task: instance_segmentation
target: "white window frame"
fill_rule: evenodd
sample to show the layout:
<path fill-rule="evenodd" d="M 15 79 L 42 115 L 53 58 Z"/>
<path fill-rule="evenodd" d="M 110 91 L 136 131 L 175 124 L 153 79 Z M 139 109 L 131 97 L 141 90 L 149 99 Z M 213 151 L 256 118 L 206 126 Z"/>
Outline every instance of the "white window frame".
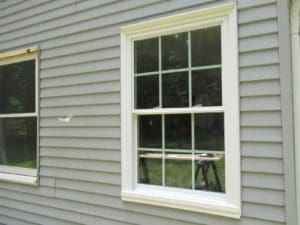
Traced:
<path fill-rule="evenodd" d="M 240 218 L 241 214 L 241 202 L 240 137 L 239 100 L 238 52 L 237 41 L 238 36 L 237 31 L 237 11 L 235 2 L 224 4 L 191 12 L 127 26 L 121 27 L 121 131 L 122 165 L 122 190 L 121 192 L 122 200 L 168 207 L 219 215 L 236 218 Z M 177 188 L 172 188 L 137 183 L 137 151 L 135 148 L 136 144 L 135 115 L 139 113 L 146 113 L 150 114 L 155 113 L 166 114 L 179 113 L 194 113 L 217 112 L 224 112 L 225 146 L 225 175 L 226 179 L 225 184 L 226 193 L 219 193 L 196 190 L 188 190 Z M 145 109 L 140 110 L 134 109 L 134 66 L 133 62 L 134 56 L 133 43 L 137 40 L 148 39 L 154 37 L 192 30 L 221 25 L 222 59 L 222 89 L 223 107 L 204 107 L 186 108 L 164 109 Z"/>
<path fill-rule="evenodd" d="M 20 62 L 23 62 L 31 60 L 35 60 L 35 112 L 29 113 L 18 113 L 0 114 L 0 118 L 15 118 L 36 117 L 37 121 L 37 132 L 36 136 L 37 138 L 36 161 L 37 168 L 35 169 L 18 167 L 12 166 L 0 165 L 0 180 L 5 181 L 33 185 L 38 185 L 39 161 L 39 98 L 38 100 L 39 92 L 39 60 L 38 47 L 31 47 L 29 48 L 23 49 L 6 53 L 0 54 L 0 66 L 12 64 Z"/>

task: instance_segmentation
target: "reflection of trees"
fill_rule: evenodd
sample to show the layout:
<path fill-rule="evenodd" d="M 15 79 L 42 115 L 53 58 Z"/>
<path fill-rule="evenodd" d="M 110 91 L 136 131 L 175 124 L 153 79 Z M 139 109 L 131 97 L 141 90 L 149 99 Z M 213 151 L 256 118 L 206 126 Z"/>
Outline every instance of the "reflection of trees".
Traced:
<path fill-rule="evenodd" d="M 195 139 L 196 149 L 207 150 L 224 150 L 224 118 L 223 114 L 215 113 L 210 113 L 206 114 L 196 114 L 195 117 Z"/>
<path fill-rule="evenodd" d="M 35 112 L 35 64 L 34 60 L 22 62 L 6 65 L 0 67 L 0 114 L 21 113 Z M 8 119 L 0 119 L 0 164 L 8 164 L 8 153 L 13 150 L 7 147 L 12 145 L 16 146 L 16 142 L 21 143 L 20 146 L 25 154 L 26 156 L 30 155 L 29 150 L 30 141 L 32 138 L 32 127 L 28 123 L 28 118 L 12 118 Z M 22 137 L 23 141 L 17 137 Z M 12 151 L 16 154 L 20 154 L 17 152 Z"/>
<path fill-rule="evenodd" d="M 6 148 L 4 132 L 3 121 L 3 119 L 0 119 L 0 164 L 2 164 L 6 165 L 7 163 Z"/>
<path fill-rule="evenodd" d="M 221 69 L 208 69 L 210 70 L 205 70 L 193 71 L 192 76 L 192 97 L 193 105 L 210 106 L 221 106 L 222 104 L 222 98 L 221 77 Z"/>
<path fill-rule="evenodd" d="M 6 146 L 5 142 L 4 129 L 4 123 L 3 125 L 4 120 L 2 119 L 0 119 L 0 164 L 2 164 L 6 165 L 7 163 L 7 159 L 5 146 Z M 3 92 L 1 90 L 3 85 L 2 78 L 3 77 L 2 75 L 1 66 L 0 68 L 0 101 L 0 110 L 1 110 L 3 103 L 3 96 L 2 98 Z"/>
<path fill-rule="evenodd" d="M 188 37 L 187 32 L 183 32 L 185 33 L 179 33 L 162 37 L 162 67 L 163 69 L 167 69 L 186 68 L 188 65 Z"/>
<path fill-rule="evenodd" d="M 34 61 L 27 61 L 25 62 L 17 63 L 9 65 L 5 65 L 0 67 L 0 90 L 1 94 L 0 99 L 0 113 L 22 113 L 33 112 L 35 111 L 34 107 L 35 91 L 34 84 L 35 86 L 34 77 L 35 65 Z"/>
<path fill-rule="evenodd" d="M 188 73 L 186 72 L 178 72 L 180 73 L 166 74 L 162 75 L 163 81 L 162 87 L 163 91 L 163 107 L 187 107 L 189 103 L 188 94 Z"/>
<path fill-rule="evenodd" d="M 214 27 L 193 31 L 191 32 L 192 52 L 192 66 L 204 66 L 208 65 L 221 64 L 221 30 L 220 26 L 216 26 L 218 27 Z"/>
<path fill-rule="evenodd" d="M 180 115 L 166 115 L 165 118 L 165 138 L 166 146 L 167 148 L 186 149 L 190 149 L 191 147 L 191 115 L 189 114 L 182 114 Z"/>
<path fill-rule="evenodd" d="M 147 76 L 137 77 L 135 86 L 136 86 L 137 93 L 135 97 L 136 97 L 137 108 L 151 108 L 156 107 L 159 105 L 159 101 L 158 97 L 159 93 L 158 94 L 159 90 L 158 84 L 159 85 L 158 75 L 150 75 L 152 76 Z"/>
<path fill-rule="evenodd" d="M 145 40 L 137 41 L 136 41 L 134 46 L 135 50 L 135 73 L 141 73 L 154 71 L 158 71 L 158 58 L 159 60 L 158 53 L 158 38 L 154 38 Z"/>

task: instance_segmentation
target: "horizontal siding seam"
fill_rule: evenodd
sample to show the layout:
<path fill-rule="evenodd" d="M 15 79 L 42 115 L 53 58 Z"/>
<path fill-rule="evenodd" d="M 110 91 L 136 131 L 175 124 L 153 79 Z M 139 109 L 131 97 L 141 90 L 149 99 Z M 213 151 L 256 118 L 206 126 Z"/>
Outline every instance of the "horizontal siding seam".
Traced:
<path fill-rule="evenodd" d="M 10 16 L 19 12 L 21 12 L 29 8 L 31 8 L 46 4 L 49 2 L 45 1 L 31 1 L 37 4 L 32 5 L 27 3 L 29 2 L 27 1 L 22 2 L 25 3 L 23 8 L 19 9 L 20 10 L 13 11 L 9 13 L 5 14 L 6 13 L 1 13 L 0 16 L 0 18 L 2 18 Z M 15 5 L 12 6 L 13 7 L 3 8 L 6 10 L 9 8 L 15 7 Z M 21 4 L 19 3 L 17 4 L 16 5 L 17 5 Z"/>
<path fill-rule="evenodd" d="M 0 41 L 0 44 L 2 44 L 9 40 L 10 41 L 27 37 L 45 32 L 45 30 L 39 30 L 41 31 L 31 33 L 26 35 L 16 36 L 15 36 L 12 38 L 8 38 Z M 119 11 L 113 13 L 115 14 L 119 14 L 117 13 L 125 12 L 129 10 L 133 10 L 145 7 L 146 6 L 150 6 L 160 3 L 154 2 L 149 3 L 145 5 L 137 6 L 134 7 L 129 9 L 122 9 Z M 54 30 L 59 29 L 67 27 L 74 25 L 78 25 L 80 23 L 76 22 L 73 22 L 73 23 L 61 25 L 61 26 L 54 27 L 50 29 L 47 29 L 47 32 L 52 31 L 56 31 Z M 99 19 L 103 17 L 109 16 L 113 15 L 109 12 L 106 13 L 106 14 L 85 20 L 84 19 L 79 22 L 81 23 L 88 22 L 92 21 L 96 19 Z M 73 34 L 73 35 L 81 32 L 85 32 L 90 30 L 90 28 L 88 29 L 82 30 L 69 33 L 66 34 Z M 121 22 L 117 22 L 112 24 L 107 24 L 100 27 L 108 27 L 115 24 L 119 24 Z M 62 37 L 66 35 L 64 34 L 60 34 L 62 35 L 55 36 L 55 38 Z M 48 40 L 50 39 L 45 39 L 42 41 Z M 52 21 L 51 19 L 49 22 Z M 99 27 L 98 27 L 96 28 L 101 28 Z"/>
<path fill-rule="evenodd" d="M 36 225 L 40 225 L 40 224 L 32 222 L 33 221 L 29 221 L 22 218 L 17 218 L 16 216 L 12 217 L 14 216 L 9 216 L 5 214 L 2 214 L 0 210 L 0 217 L 2 216 L 2 217 L 7 218 L 11 220 L 14 220 L 14 224 L 16 220 L 17 221 L 18 221 L 22 223 L 22 224 L 26 223 L 24 224 Z M 5 225 L 7 224 L 2 224 L 3 221 L 1 221 L 1 217 L 0 219 L 0 225 Z M 8 208 L 7 206 L 6 208 Z"/>
<path fill-rule="evenodd" d="M 257 186 L 245 184 L 241 184 L 243 185 L 240 187 L 251 188 L 257 188 L 268 191 L 274 190 L 277 191 L 284 191 L 284 187 L 279 187 L 281 188 L 277 187 L 273 187 L 271 189 L 271 187 L 269 188 L 261 186 Z M 244 218 L 244 215 L 243 216 Z"/>
<path fill-rule="evenodd" d="M 238 8 L 239 12 L 242 12 L 247 10 L 252 9 L 258 8 L 266 6 L 273 5 L 275 4 L 277 0 L 269 0 L 271 1 L 259 3 L 261 2 L 257 1 L 256 0 L 255 4 L 251 5 L 251 4 L 244 6 L 240 6 L 242 5 L 238 4 Z"/>
<path fill-rule="evenodd" d="M 242 54 L 253 53 L 257 53 L 265 51 L 276 50 L 278 50 L 278 46 L 274 46 L 270 47 L 263 47 L 255 48 L 248 50 L 241 50 L 240 48 L 239 53 Z"/>
<path fill-rule="evenodd" d="M 239 81 L 241 85 L 242 84 L 254 83 L 258 82 L 257 83 L 263 82 L 274 81 L 280 82 L 279 76 L 277 77 L 271 77 L 267 78 L 269 77 L 266 78 L 264 77 L 261 79 L 254 80 L 249 76 L 250 79 L 248 80 L 247 81 L 245 77 L 244 79 Z"/>
<path fill-rule="evenodd" d="M 37 12 L 37 14 L 33 14 L 29 16 L 28 16 L 15 20 L 5 23 L 5 26 L 17 23 L 17 22 L 26 20 L 32 18 L 33 18 L 38 15 L 46 14 L 50 14 L 48 13 L 51 12 L 56 11 L 59 7 L 59 9 L 68 7 L 74 5 L 74 2 L 70 2 L 70 3 L 58 7 L 54 7 L 49 10 L 40 12 Z M 77 10 L 75 13 L 73 12 L 69 14 L 64 14 L 51 19 L 39 20 L 38 22 L 27 25 L 20 27 L 8 32 L 7 33 L 16 31 L 36 25 L 47 22 L 51 22 L 51 21 L 63 18 L 69 15 L 73 15 L 86 11 L 87 11 L 94 7 L 90 7 L 83 10 Z M 106 2 L 103 4 L 101 4 L 96 7 L 102 7 L 108 4 L 112 4 L 113 3 Z M 76 4 L 86 1 L 87 0 L 76 0 Z M 46 2 L 48 1 L 43 1 Z"/>
<path fill-rule="evenodd" d="M 92 60 L 86 61 L 83 60 L 82 62 L 78 63 L 74 63 L 61 65 L 45 68 L 40 68 L 45 72 L 43 73 L 56 69 L 54 70 L 59 69 L 66 67 L 74 66 L 74 65 L 78 66 L 90 63 L 93 63 L 107 61 L 114 60 L 118 60 L 121 58 L 118 56 L 112 56 L 114 57 L 103 58 L 99 60 L 99 59 Z M 66 74 L 64 74 L 59 75 L 62 76 Z M 69 74 L 68 72 L 67 74 Z M 75 72 L 74 74 L 76 74 Z"/>
<path fill-rule="evenodd" d="M 277 95 L 277 93 L 271 94 L 265 93 L 267 94 L 256 94 L 252 93 L 250 94 L 244 94 L 239 96 L 242 98 L 246 98 L 250 97 L 248 98 L 257 97 L 277 97 L 279 96 L 279 92 Z"/>
<path fill-rule="evenodd" d="M 43 82 L 43 80 L 61 78 L 67 77 L 68 78 L 75 76 L 73 77 L 79 77 L 83 75 L 83 74 L 84 73 L 77 73 L 75 74 L 66 74 L 62 76 L 59 75 L 53 76 L 40 77 L 41 81 Z M 104 72 L 120 71 L 120 67 L 118 67 L 114 68 L 102 69 L 92 71 L 88 71 L 85 73 L 87 77 L 87 74 L 91 73 Z M 44 81 L 45 82 L 47 81 Z"/>
<path fill-rule="evenodd" d="M 42 87 L 43 92 L 45 90 L 50 90 L 54 88 L 61 87 L 80 87 L 82 84 L 82 86 L 92 84 L 103 84 L 103 85 L 111 83 L 120 83 L 120 79 L 114 78 L 112 79 L 114 80 L 105 80 L 93 82 L 91 81 L 84 83 L 83 82 L 79 83 L 74 83 L 70 84 L 66 83 L 64 84 L 58 85 L 51 87 Z M 119 92 L 117 91 L 110 91 L 113 92 Z M 101 93 L 103 92 L 98 92 Z M 77 94 L 80 95 L 82 94 Z M 57 95 L 60 96 L 62 95 Z M 63 94 L 62 96 L 64 96 Z M 43 97 L 42 95 L 41 97 Z"/>
<path fill-rule="evenodd" d="M 81 82 L 69 84 L 66 82 L 65 84 L 61 84 L 50 86 L 40 85 L 40 87 L 42 90 L 47 89 L 61 87 L 67 87 L 83 85 L 90 84 L 100 83 L 113 82 L 118 82 L 121 80 L 118 78 L 111 78 L 113 79 L 100 81 L 94 82 L 90 81 L 86 82 Z M 274 79 L 270 79 L 267 81 L 277 80 L 277 79 L 272 78 Z M 80 74 L 79 76 L 81 76 Z M 102 93 L 101 91 L 100 93 Z M 114 93 L 113 91 L 112 93 Z M 117 93 L 119 93 L 118 91 Z M 74 96 L 73 94 L 72 96 Z"/>
<path fill-rule="evenodd" d="M 45 76 L 41 76 L 40 79 L 44 79 L 59 78 L 65 77 L 74 76 L 82 75 L 83 73 L 84 72 L 76 72 L 78 73 L 74 72 L 76 73 L 67 73 L 60 75 L 62 74 L 54 74 L 53 76 L 53 74 Z M 118 66 L 111 66 L 110 68 L 96 69 L 91 70 L 87 70 L 85 73 L 94 73 L 98 72 L 113 71 L 118 70 L 121 68 Z"/>
<path fill-rule="evenodd" d="M 240 34 L 238 37 L 239 41 L 242 40 L 247 39 L 251 39 L 258 38 L 264 36 L 266 36 L 278 33 L 277 29 L 276 31 L 271 30 L 273 31 L 262 31 L 262 33 L 253 34 L 249 34 L 240 36 Z"/>
<path fill-rule="evenodd" d="M 275 16 L 271 16 L 266 18 L 260 19 L 255 19 L 248 21 L 242 22 L 238 21 L 238 25 L 240 26 L 247 25 L 252 25 L 253 23 L 253 25 L 259 22 L 263 22 L 276 19 L 278 18 Z"/>
<path fill-rule="evenodd" d="M 98 214 L 97 215 L 94 213 L 86 213 L 88 212 L 83 213 L 79 210 L 75 210 L 67 209 L 62 207 L 58 207 L 50 206 L 46 204 L 42 204 L 39 202 L 40 203 L 34 202 L 35 203 L 31 202 L 22 200 L 25 204 L 34 204 L 38 206 L 39 205 L 43 207 L 47 207 L 48 208 L 57 210 L 58 209 L 62 210 L 66 212 L 76 213 L 93 216 L 97 218 L 102 218 L 107 220 L 108 219 L 114 221 L 120 222 L 124 222 L 125 221 L 118 220 L 113 217 L 108 217 L 102 216 Z M 2 196 L 1 198 L 14 201 L 20 201 L 17 199 L 13 199 L 6 197 Z M 51 217 L 48 213 L 39 213 L 38 215 L 44 216 Z M 26 212 L 31 213 L 30 209 L 28 208 L 20 210 Z M 51 218 L 56 218 L 63 219 L 64 217 L 62 216 L 60 217 L 53 217 Z M 68 220 L 69 222 L 72 220 Z M 71 201 L 73 200 L 68 200 Z M 76 221 L 71 221 L 74 222 Z"/>
<path fill-rule="evenodd" d="M 23 212 L 34 215 L 38 216 L 42 216 L 41 215 L 31 211 L 29 212 L 27 212 L 23 210 L 17 209 L 11 207 L 5 206 L 0 206 L 1 207 L 8 208 L 6 209 L 16 211 Z M 33 220 L 25 220 L 22 218 L 18 218 L 16 219 L 22 220 L 26 222 L 31 223 L 33 225 L 35 224 L 40 225 L 40 222 L 38 223 L 33 222 Z M 50 219 L 59 220 L 56 218 L 52 217 L 43 215 L 43 217 L 45 217 Z M 70 221 L 62 219 L 58 219 L 61 221 L 68 223 L 70 223 Z M 10 217 L 15 219 L 17 217 Z M 1 215 L 1 211 L 0 209 L 0 213 Z M 78 223 L 74 224 L 76 225 Z"/>
<path fill-rule="evenodd" d="M 69 56 L 74 56 L 79 55 L 85 53 L 89 53 L 99 51 L 112 49 L 114 48 L 119 49 L 120 45 L 119 43 L 117 44 L 107 45 L 104 47 L 97 48 L 93 48 L 93 50 L 88 50 L 76 51 L 76 53 L 73 52 L 65 54 L 56 55 L 48 57 L 47 56 L 42 57 L 42 61 L 47 61 L 53 59 L 57 60 L 55 59 L 63 58 Z M 55 66 L 41 67 L 41 69 L 45 69 L 44 70 L 53 68 L 57 68 L 65 66 L 71 65 L 73 64 L 65 64 L 63 65 Z M 77 43 L 70 45 L 69 46 L 71 47 L 76 44 L 77 46 Z M 80 64 L 83 64 L 89 61 L 84 61 Z M 103 58 L 106 59 L 111 59 L 109 58 Z M 99 60 L 95 60 L 93 61 L 98 61 Z M 117 57 L 113 57 L 111 58 L 115 58 Z M 50 49 L 52 50 L 54 50 L 55 49 Z M 102 39 L 101 37 L 100 41 Z M 57 47 L 58 49 L 60 48 L 58 47 Z M 49 50 L 49 49 L 47 50 L 48 52 Z M 91 60 L 92 63 L 93 60 Z M 110 37 L 109 35 L 108 37 Z M 89 42 L 88 40 L 87 42 Z M 64 47 L 66 47 L 65 45 Z M 42 50 L 44 50 L 43 48 Z M 102 58 L 101 60 L 103 60 Z"/>
<path fill-rule="evenodd" d="M 88 204 L 85 202 L 80 201 L 76 200 L 68 199 L 64 199 L 57 196 L 56 199 L 66 200 L 70 202 L 80 203 L 86 205 L 95 206 L 99 207 L 104 208 L 115 210 L 124 211 L 128 213 L 137 214 L 141 216 L 148 216 L 146 217 L 153 216 L 153 215 L 141 212 L 139 212 L 132 210 L 127 210 L 123 208 L 114 208 L 110 206 L 103 206 L 98 204 L 92 203 Z M 102 216 L 94 212 L 89 211 L 85 210 L 84 214 L 100 218 L 108 219 L 113 221 L 124 222 L 132 224 L 134 224 L 131 219 L 125 219 L 124 221 L 124 218 L 125 217 L 116 219 L 116 217 L 106 215 Z M 49 207 L 55 209 L 61 209 L 65 211 L 73 212 L 78 213 L 83 213 L 82 211 L 78 210 L 71 209 L 67 209 L 62 207 L 56 207 L 43 204 L 39 202 L 38 203 L 34 202 L 30 202 L 25 200 L 22 201 L 25 203 L 30 204 L 34 204 L 39 205 L 43 207 Z M 2 196 L 2 198 L 9 200 L 15 201 L 19 201 L 17 200 Z M 157 219 L 158 218 L 166 218 L 159 215 L 155 215 Z M 175 219 L 171 217 L 166 217 L 171 220 L 175 220 Z M 181 220 L 177 218 L 176 221 L 182 221 Z M 183 222 L 187 222 L 188 221 L 183 221 L 182 219 Z M 119 214 L 121 213 L 120 211 Z"/>
<path fill-rule="evenodd" d="M 277 65 L 279 66 L 279 61 L 275 62 L 269 63 L 260 63 L 262 64 L 258 63 L 257 64 L 241 65 L 239 67 L 240 69 L 249 68 L 256 67 L 256 68 L 268 66 Z"/>
<path fill-rule="evenodd" d="M 140 215 L 151 216 L 161 217 L 163 216 L 159 216 L 155 213 L 147 214 L 140 211 L 137 212 L 137 211 L 126 209 L 119 207 L 113 207 L 109 205 L 100 205 L 96 203 L 88 203 L 85 201 L 77 199 L 76 200 L 68 198 L 64 198 L 60 196 L 56 196 L 56 198 L 63 200 L 74 202 L 78 202 L 82 204 L 87 204 L 92 206 L 95 205 L 95 206 L 109 208 L 113 210 L 120 210 L 125 211 L 129 213 L 136 213 Z M 80 212 L 78 211 L 69 209 L 61 208 L 64 210 L 72 212 Z M 266 206 L 270 206 L 272 205 L 262 204 L 258 204 L 257 205 Z M 27 202 L 26 200 L 22 202 L 25 202 L 31 204 L 33 204 L 32 202 Z M 110 219 L 110 217 L 105 217 L 107 216 L 103 217 L 102 218 Z M 95 213 L 88 214 L 94 216 L 95 216 Z M 124 222 L 124 220 L 116 220 L 119 221 Z M 45 206 L 47 205 L 40 204 L 41 206 Z M 170 217 L 171 218 L 166 217 L 169 219 L 174 219 Z M 266 221 L 273 221 L 271 220 L 267 220 L 266 218 Z M 51 206 L 49 206 L 52 208 L 55 208 Z M 279 206 L 274 206 L 277 207 L 281 207 Z M 39 204 L 39 203 L 35 203 L 35 204 Z M 129 222 L 131 221 L 127 221 L 125 222 Z M 87 214 L 86 211 L 85 214 Z M 175 219 L 178 220 L 178 219 L 179 218 Z M 11 198 L 6 198 L 9 199 Z M 14 200 L 13 198 L 12 200 Z M 166 218 L 165 216 L 164 218 Z"/>
<path fill-rule="evenodd" d="M 0 0 L 4 2 L 0 2 L 0 4 L 2 4 L 4 5 L 1 5 L 1 9 L 0 12 L 3 10 L 5 10 L 14 6 L 20 4 L 20 2 L 24 1 L 22 0 L 10 1 Z"/>

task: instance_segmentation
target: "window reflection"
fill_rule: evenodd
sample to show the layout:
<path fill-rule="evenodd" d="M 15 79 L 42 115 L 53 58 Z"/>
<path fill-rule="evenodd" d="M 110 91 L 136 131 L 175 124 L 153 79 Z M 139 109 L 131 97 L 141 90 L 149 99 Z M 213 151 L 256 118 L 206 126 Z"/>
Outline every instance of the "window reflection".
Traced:
<path fill-rule="evenodd" d="M 161 148 L 162 146 L 161 116 L 159 115 L 153 115 L 148 116 L 147 115 L 143 116 L 139 116 L 138 121 L 138 128 L 139 134 L 138 132 L 139 137 L 138 142 L 139 147 L 157 148 Z"/>
<path fill-rule="evenodd" d="M 214 27 L 202 29 L 194 31 L 191 32 L 192 52 L 192 66 L 195 67 L 211 65 L 221 64 L 221 26 L 216 26 L 218 27 Z"/>
<path fill-rule="evenodd" d="M 162 83 L 163 107 L 186 107 L 189 105 L 188 92 L 188 73 L 186 72 L 178 72 L 180 73 L 164 74 L 163 73 L 162 79 Z"/>
<path fill-rule="evenodd" d="M 139 174 L 138 172 L 139 178 L 139 183 L 151 184 L 156 185 L 161 185 L 162 183 L 162 154 L 158 152 L 150 152 L 140 151 L 138 156 L 139 158 Z"/>
<path fill-rule="evenodd" d="M 0 165 L 8 165 L 21 167 L 36 168 L 36 150 L 37 146 L 36 131 L 36 118 L 32 118 L 6 118 L 0 119 Z"/>
<path fill-rule="evenodd" d="M 166 115 L 165 118 L 165 140 L 166 148 L 185 149 L 191 149 L 191 115 L 187 114 L 183 114 L 181 115 Z"/>
<path fill-rule="evenodd" d="M 191 189 L 192 187 L 192 159 L 191 154 L 181 153 L 177 153 L 167 152 L 165 157 L 166 159 L 166 163 L 165 161 L 166 167 L 166 176 L 165 174 L 166 180 L 166 186 L 175 187 L 186 188 Z"/>
<path fill-rule="evenodd" d="M 162 68 L 163 70 L 180 68 L 186 68 L 188 65 L 188 37 L 187 32 L 183 33 L 179 33 L 162 37 Z"/>
<path fill-rule="evenodd" d="M 201 150 L 210 151 L 214 150 L 219 151 L 223 151 L 224 149 L 224 118 L 223 114 L 219 113 L 212 113 L 210 114 L 196 114 L 195 117 L 195 148 Z"/>
<path fill-rule="evenodd" d="M 221 106 L 222 104 L 222 98 L 221 77 L 221 69 L 212 69 L 208 70 L 204 70 L 194 71 L 192 73 L 192 103 L 193 105 L 204 106 Z"/>
<path fill-rule="evenodd" d="M 224 154 L 196 154 L 195 157 L 195 189 L 208 191 L 221 192 L 225 192 L 225 161 Z"/>
<path fill-rule="evenodd" d="M 136 108 L 153 108 L 158 106 L 159 104 L 159 79 L 158 75 L 151 75 L 149 76 L 145 76 L 137 77 L 135 78 L 136 86 L 135 84 L 136 90 Z"/>
<path fill-rule="evenodd" d="M 28 61 L 22 62 L 6 65 L 0 66 L 0 114 L 17 113 L 22 113 L 35 112 L 35 60 Z"/>
<path fill-rule="evenodd" d="M 155 38 L 151 39 L 143 40 L 139 41 L 135 41 L 134 45 L 135 53 L 135 73 L 142 73 L 154 71 L 158 71 L 158 58 L 159 60 L 158 53 L 158 38 Z"/>

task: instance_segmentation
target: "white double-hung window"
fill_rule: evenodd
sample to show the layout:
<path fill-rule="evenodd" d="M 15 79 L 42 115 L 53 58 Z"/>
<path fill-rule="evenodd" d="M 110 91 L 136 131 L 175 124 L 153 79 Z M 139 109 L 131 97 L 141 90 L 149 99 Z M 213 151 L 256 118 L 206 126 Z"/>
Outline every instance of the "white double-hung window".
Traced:
<path fill-rule="evenodd" d="M 10 181 L 32 184 L 37 184 L 38 144 L 38 82 L 38 50 L 35 46 L 31 48 L 0 54 L 0 180 Z"/>
<path fill-rule="evenodd" d="M 235 3 L 231 3 L 214 7 L 133 25 L 122 27 L 121 41 L 121 66 L 122 74 L 121 82 L 122 100 L 122 200 L 209 213 L 233 217 L 240 217 L 240 168 L 238 79 L 236 13 Z"/>

